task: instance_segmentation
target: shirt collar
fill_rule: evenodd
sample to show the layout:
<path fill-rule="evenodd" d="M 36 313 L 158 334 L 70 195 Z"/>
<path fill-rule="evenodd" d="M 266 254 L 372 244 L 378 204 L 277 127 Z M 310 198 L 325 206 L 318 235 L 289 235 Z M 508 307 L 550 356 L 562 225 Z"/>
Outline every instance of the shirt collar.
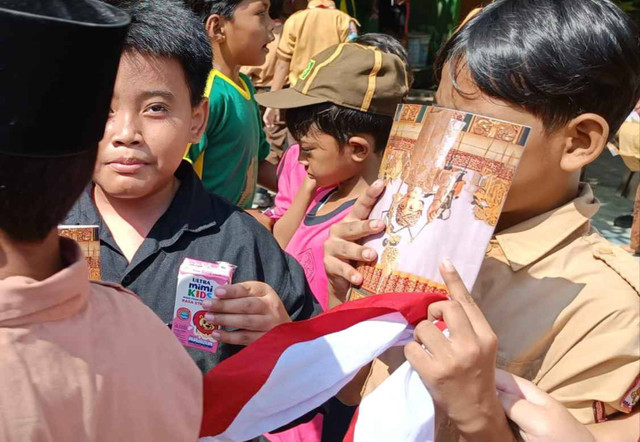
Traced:
<path fill-rule="evenodd" d="M 67 266 L 57 273 L 42 281 L 38 281 L 24 276 L 13 276 L 0 281 L 0 327 L 13 327 L 30 324 L 62 320 L 72 317 L 85 308 L 90 285 L 87 264 L 78 244 L 68 238 L 60 238 L 60 251 Z"/>
<path fill-rule="evenodd" d="M 175 243 L 185 231 L 196 233 L 215 226 L 218 222 L 214 208 L 211 201 L 211 196 L 204 187 L 195 173 L 191 164 L 183 160 L 174 175 L 180 180 L 180 185 L 168 209 L 158 220 L 146 238 L 154 240 L 158 247 L 167 247 Z M 108 236 L 108 230 L 102 220 L 93 200 L 93 184 L 85 190 L 68 218 L 75 224 L 96 225 L 101 225 L 101 239 L 115 247 L 115 243 L 111 244 L 111 240 Z"/>
<path fill-rule="evenodd" d="M 149 235 L 155 237 L 159 242 L 160 247 L 168 247 L 177 241 L 184 231 L 196 233 L 213 227 L 218 224 L 216 212 L 212 204 L 211 196 L 195 173 L 191 164 L 183 160 L 175 174 L 181 183 L 172 202 L 167 210 L 159 219 Z"/>
<path fill-rule="evenodd" d="M 588 228 L 590 219 L 599 211 L 600 203 L 594 196 L 592 190 L 588 184 L 583 184 L 577 197 L 565 205 L 525 221 L 509 228 L 495 235 L 495 239 L 500 246 L 504 255 L 513 271 L 517 271 L 539 260 L 548 253 L 581 228 Z"/>

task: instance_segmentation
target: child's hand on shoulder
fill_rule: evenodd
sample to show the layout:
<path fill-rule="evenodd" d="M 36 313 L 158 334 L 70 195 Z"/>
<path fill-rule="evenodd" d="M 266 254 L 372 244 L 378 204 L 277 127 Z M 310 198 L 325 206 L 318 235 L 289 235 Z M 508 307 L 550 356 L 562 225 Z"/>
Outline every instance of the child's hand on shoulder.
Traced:
<path fill-rule="evenodd" d="M 594 441 L 594 438 L 587 428 L 577 421 L 562 404 L 558 402 L 531 382 L 502 370 L 497 369 L 495 374 L 496 384 L 500 400 L 507 416 L 518 426 L 521 437 L 528 442 L 568 442 L 575 441 L 585 442 Z"/>
<path fill-rule="evenodd" d="M 277 325 L 292 321 L 289 316 L 279 296 L 268 284 L 257 281 L 249 281 L 216 288 L 214 292 L 217 298 L 203 302 L 203 308 L 209 312 L 205 316 L 206 320 L 216 325 L 234 329 L 233 331 L 217 330 L 212 334 L 220 342 L 237 345 L 249 345 Z"/>

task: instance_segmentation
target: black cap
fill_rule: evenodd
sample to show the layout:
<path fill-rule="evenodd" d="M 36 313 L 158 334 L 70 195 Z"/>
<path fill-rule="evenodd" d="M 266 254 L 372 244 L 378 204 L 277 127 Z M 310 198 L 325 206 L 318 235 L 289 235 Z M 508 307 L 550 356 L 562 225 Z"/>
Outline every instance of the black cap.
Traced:
<path fill-rule="evenodd" d="M 96 0 L 0 0 L 0 152 L 11 155 L 48 157 L 69 155 L 96 148 L 103 134 L 122 48 L 130 19 L 125 12 Z"/>

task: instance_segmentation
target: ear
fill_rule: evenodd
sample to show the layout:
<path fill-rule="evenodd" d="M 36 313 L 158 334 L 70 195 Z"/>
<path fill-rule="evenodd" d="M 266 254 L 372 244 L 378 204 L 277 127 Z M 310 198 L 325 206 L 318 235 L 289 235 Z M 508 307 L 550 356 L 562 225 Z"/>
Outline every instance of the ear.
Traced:
<path fill-rule="evenodd" d="M 218 14 L 211 14 L 207 19 L 205 24 L 205 28 L 207 33 L 209 37 L 213 42 L 220 43 L 224 42 L 225 38 L 226 38 L 224 29 L 225 19 Z"/>
<path fill-rule="evenodd" d="M 561 168 L 567 172 L 576 172 L 594 161 L 601 153 L 606 145 L 609 135 L 609 126 L 606 120 L 599 115 L 591 113 L 586 113 L 575 118 L 565 127 L 566 141 L 560 164 Z"/>
<path fill-rule="evenodd" d="M 192 112 L 192 123 L 190 129 L 190 135 L 189 143 L 196 144 L 200 142 L 204 132 L 206 130 L 209 114 L 209 102 L 208 98 L 203 98 L 197 105 L 193 107 Z"/>
<path fill-rule="evenodd" d="M 373 137 L 367 134 L 357 135 L 351 137 L 348 141 L 349 154 L 351 158 L 354 162 L 361 163 L 365 161 L 370 155 L 374 153 L 375 147 L 375 141 Z"/>

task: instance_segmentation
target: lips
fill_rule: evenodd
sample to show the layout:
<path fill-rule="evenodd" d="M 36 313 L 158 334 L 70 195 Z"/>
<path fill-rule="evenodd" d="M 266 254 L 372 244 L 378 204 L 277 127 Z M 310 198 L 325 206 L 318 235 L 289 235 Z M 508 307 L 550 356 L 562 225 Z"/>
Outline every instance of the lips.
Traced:
<path fill-rule="evenodd" d="M 129 174 L 134 173 L 138 171 L 147 164 L 143 161 L 135 158 L 120 158 L 108 162 L 107 165 L 117 172 L 123 174 Z"/>

